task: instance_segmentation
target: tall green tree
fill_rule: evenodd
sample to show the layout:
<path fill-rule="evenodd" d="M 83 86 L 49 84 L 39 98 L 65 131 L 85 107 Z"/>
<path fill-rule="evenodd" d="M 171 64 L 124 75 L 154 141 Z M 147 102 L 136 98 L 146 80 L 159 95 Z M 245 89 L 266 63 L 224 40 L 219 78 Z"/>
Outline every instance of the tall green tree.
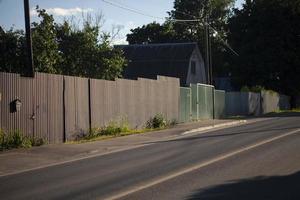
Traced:
<path fill-rule="evenodd" d="M 65 21 L 61 24 L 55 23 L 53 16 L 48 14 L 46 10 L 37 8 L 37 13 L 41 20 L 32 24 L 33 55 L 36 72 L 41 72 L 61 74 L 94 78 L 108 79 L 111 80 L 122 76 L 123 69 L 126 65 L 126 61 L 121 50 L 113 48 L 110 42 L 110 35 L 102 32 L 98 23 L 92 23 L 89 17 L 85 18 L 82 28 L 78 28 L 74 25 L 70 25 L 70 22 Z M 2 53 L 0 60 L 0 70 L 8 72 L 22 73 L 25 63 L 24 49 L 25 37 L 23 31 L 13 30 L 6 31 L 0 28 L 0 53 Z"/>
<path fill-rule="evenodd" d="M 59 46 L 59 50 L 63 56 L 63 60 L 60 65 L 60 69 L 64 75 L 65 74 L 112 80 L 122 76 L 123 69 L 126 65 L 126 61 L 121 50 L 113 48 L 110 43 L 110 36 L 105 33 L 101 33 L 99 25 L 93 23 L 89 20 L 85 20 L 82 29 L 78 29 L 72 28 L 70 24 L 66 21 L 61 25 L 57 25 L 56 27 Z"/>
<path fill-rule="evenodd" d="M 127 35 L 127 41 L 131 44 L 155 43 L 166 43 L 175 42 L 177 41 L 176 34 L 173 28 L 173 24 L 167 22 L 163 24 L 162 25 L 156 22 L 153 22 L 146 25 L 144 25 L 131 30 L 131 33 Z"/>
<path fill-rule="evenodd" d="M 16 72 L 22 72 L 25 64 L 25 56 L 24 51 L 25 47 L 24 32 L 20 30 L 16 30 L 12 29 L 5 31 L 0 25 L 0 55 L 1 53 L 0 60 L 0 70 L 2 71 L 15 73 Z"/>
<path fill-rule="evenodd" d="M 52 73 L 60 73 L 58 66 L 62 59 L 62 58 L 58 50 L 58 43 L 56 39 L 56 32 L 54 20 L 53 16 L 46 13 L 46 10 L 37 8 L 38 17 L 42 20 L 38 23 L 34 21 L 32 31 L 33 50 L 35 71 L 41 72 Z"/>
<path fill-rule="evenodd" d="M 135 29 L 131 30 L 131 33 L 127 35 L 127 40 L 130 44 L 135 43 L 157 43 L 180 42 L 197 42 L 203 54 L 205 51 L 205 33 L 204 31 L 205 17 L 209 16 L 209 23 L 211 27 L 212 49 L 213 59 L 213 66 L 215 75 L 222 75 L 225 73 L 224 66 L 227 67 L 226 59 L 223 58 L 227 56 L 226 47 L 223 42 L 226 42 L 227 30 L 227 21 L 231 14 L 231 10 L 234 4 L 235 0 L 174 0 L 174 9 L 169 12 L 169 18 L 162 25 L 155 23 L 151 23 Z M 176 22 L 173 20 L 194 20 L 200 18 L 200 22 Z M 218 34 L 213 30 L 213 29 L 217 30 Z"/>
<path fill-rule="evenodd" d="M 231 70 L 237 86 L 247 85 L 251 86 L 258 85 L 262 85 L 267 88 L 282 92 L 293 96 L 300 92 L 300 85 L 298 79 L 300 72 L 300 28 L 299 24 L 300 18 L 300 0 L 247 0 L 241 10 L 235 10 L 233 15 L 229 22 L 229 40 L 235 49 L 239 52 L 240 56 L 230 60 L 232 68 Z"/>

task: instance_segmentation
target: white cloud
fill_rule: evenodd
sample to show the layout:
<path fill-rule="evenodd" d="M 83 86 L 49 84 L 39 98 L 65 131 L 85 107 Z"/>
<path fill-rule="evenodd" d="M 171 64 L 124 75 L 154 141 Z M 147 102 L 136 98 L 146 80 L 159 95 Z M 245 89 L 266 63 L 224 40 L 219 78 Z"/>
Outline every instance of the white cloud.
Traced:
<path fill-rule="evenodd" d="M 83 13 L 92 12 L 93 10 L 92 8 L 88 8 L 86 9 L 77 7 L 75 8 L 67 8 L 69 9 L 61 8 L 49 8 L 45 9 L 48 14 L 51 14 L 57 16 L 70 16 L 79 14 Z M 30 12 L 31 16 L 37 16 L 38 14 L 35 8 L 32 8 Z"/>

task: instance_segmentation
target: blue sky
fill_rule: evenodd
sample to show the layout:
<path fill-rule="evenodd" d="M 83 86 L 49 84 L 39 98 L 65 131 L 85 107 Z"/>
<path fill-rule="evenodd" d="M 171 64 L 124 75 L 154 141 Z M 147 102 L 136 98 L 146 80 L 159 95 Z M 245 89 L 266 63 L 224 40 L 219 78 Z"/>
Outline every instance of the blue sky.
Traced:
<path fill-rule="evenodd" d="M 90 13 L 94 15 L 102 12 L 105 20 L 103 27 L 104 31 L 110 32 L 113 26 L 118 26 L 122 28 L 119 37 L 115 38 L 115 43 L 123 43 L 126 38 L 126 34 L 129 33 L 130 29 L 152 22 L 152 21 L 163 22 L 163 18 L 167 17 L 167 11 L 170 11 L 173 7 L 173 0 L 143 0 L 143 3 L 139 0 L 107 0 L 109 1 L 118 3 L 142 11 L 147 14 L 160 18 L 152 18 L 127 11 L 113 6 L 100 0 L 30 0 L 30 7 L 33 9 L 37 4 L 55 16 L 56 21 L 61 21 L 65 18 L 70 18 L 70 16 L 74 16 L 79 19 L 82 13 Z M 0 25 L 6 29 L 8 29 L 13 26 L 18 29 L 24 29 L 24 21 L 23 0 L 0 0 Z M 32 21 L 38 20 L 35 13 L 31 11 Z M 243 1 L 244 0 L 237 0 L 236 6 L 240 7 Z"/>

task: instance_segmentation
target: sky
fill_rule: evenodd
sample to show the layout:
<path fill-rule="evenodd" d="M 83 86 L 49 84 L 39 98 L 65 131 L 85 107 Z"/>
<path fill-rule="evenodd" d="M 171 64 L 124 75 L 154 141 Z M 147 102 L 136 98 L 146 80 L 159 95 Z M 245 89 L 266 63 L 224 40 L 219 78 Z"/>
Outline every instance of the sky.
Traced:
<path fill-rule="evenodd" d="M 126 34 L 130 32 L 130 29 L 155 21 L 161 23 L 165 20 L 163 19 L 168 16 L 167 11 L 172 10 L 174 0 L 100 0 L 30 0 L 31 16 L 31 21 L 37 21 L 38 18 L 34 9 L 38 4 L 40 8 L 46 9 L 48 13 L 53 14 L 56 22 L 60 22 L 73 16 L 77 19 L 81 20 L 82 13 L 89 13 L 93 16 L 99 15 L 99 13 L 103 13 L 104 22 L 102 30 L 107 32 L 111 32 L 113 26 L 118 27 L 121 29 L 119 36 L 114 39 L 114 44 L 126 43 Z M 17 29 L 24 29 L 24 15 L 23 0 L 0 0 L 0 26 L 4 27 L 7 30 L 13 27 Z M 132 8 L 150 16 L 141 15 L 112 5 L 108 2 L 116 3 L 125 7 Z M 244 0 L 237 0 L 236 7 L 241 7 L 241 5 Z"/>

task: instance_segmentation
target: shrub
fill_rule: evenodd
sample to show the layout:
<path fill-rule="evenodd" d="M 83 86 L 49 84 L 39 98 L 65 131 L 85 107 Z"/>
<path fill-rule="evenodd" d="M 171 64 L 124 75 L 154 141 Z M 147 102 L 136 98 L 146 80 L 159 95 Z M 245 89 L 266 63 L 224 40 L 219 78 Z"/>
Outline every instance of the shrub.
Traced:
<path fill-rule="evenodd" d="M 149 119 L 146 124 L 146 127 L 150 129 L 163 128 L 167 126 L 167 121 L 165 120 L 163 115 L 162 114 L 158 114 L 156 115 L 152 118 Z"/>
<path fill-rule="evenodd" d="M 250 90 L 248 86 L 244 86 L 241 88 L 241 92 L 250 92 Z"/>
<path fill-rule="evenodd" d="M 34 137 L 30 138 L 23 135 L 20 130 L 15 130 L 8 133 L 6 133 L 2 130 L 0 130 L 0 150 L 2 151 L 7 149 L 20 148 L 29 148 L 33 146 L 39 146 L 45 144 L 45 141 L 42 139 L 38 139 Z"/>
<path fill-rule="evenodd" d="M 43 138 L 37 138 L 33 137 L 31 138 L 30 139 L 31 145 L 34 146 L 41 146 L 47 143 L 46 142 Z"/>
<path fill-rule="evenodd" d="M 131 131 L 130 127 L 129 129 L 129 124 L 126 118 L 122 118 L 117 121 L 113 121 L 108 124 L 108 125 L 101 128 L 92 128 L 87 135 L 78 135 L 76 139 L 76 140 L 85 139 L 89 140 L 90 139 L 96 138 L 102 136 L 114 136 L 118 135 L 122 133 L 126 133 Z"/>

